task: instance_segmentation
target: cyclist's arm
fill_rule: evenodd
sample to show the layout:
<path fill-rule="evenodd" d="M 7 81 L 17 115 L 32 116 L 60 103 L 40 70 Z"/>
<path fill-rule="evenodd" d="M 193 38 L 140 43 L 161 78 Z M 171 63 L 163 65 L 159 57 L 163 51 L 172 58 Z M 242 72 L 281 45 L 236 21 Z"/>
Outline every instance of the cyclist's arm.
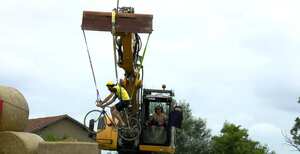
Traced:
<path fill-rule="evenodd" d="M 113 94 L 109 94 L 112 96 L 107 96 L 111 98 L 112 99 L 108 100 L 110 99 L 106 100 L 106 102 L 103 101 L 102 105 L 100 106 L 105 107 L 113 103 L 117 97 L 117 96 L 112 93 Z"/>
<path fill-rule="evenodd" d="M 102 104 L 104 104 L 108 102 L 114 95 L 114 93 L 112 93 L 108 95 L 102 102 Z"/>

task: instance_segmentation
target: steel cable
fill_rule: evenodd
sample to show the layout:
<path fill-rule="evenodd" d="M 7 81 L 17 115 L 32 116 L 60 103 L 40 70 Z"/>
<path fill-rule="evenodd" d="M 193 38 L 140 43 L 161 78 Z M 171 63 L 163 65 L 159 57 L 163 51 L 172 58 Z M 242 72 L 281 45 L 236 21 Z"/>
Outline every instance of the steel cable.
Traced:
<path fill-rule="evenodd" d="M 86 31 L 82 30 L 83 31 L 84 41 L 85 39 L 86 50 L 88 55 L 90 66 L 92 73 L 93 78 L 96 91 L 97 96 L 97 100 L 101 99 L 100 98 L 99 89 L 98 91 L 96 79 L 94 71 L 92 62 L 90 54 L 88 45 L 85 32 Z"/>

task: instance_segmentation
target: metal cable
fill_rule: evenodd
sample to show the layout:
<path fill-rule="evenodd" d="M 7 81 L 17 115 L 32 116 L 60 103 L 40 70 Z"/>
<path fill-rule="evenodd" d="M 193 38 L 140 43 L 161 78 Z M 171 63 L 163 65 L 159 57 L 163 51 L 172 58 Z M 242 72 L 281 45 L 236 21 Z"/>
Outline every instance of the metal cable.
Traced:
<path fill-rule="evenodd" d="M 99 100 L 100 96 L 99 91 L 97 87 L 97 84 L 95 75 L 93 67 L 91 58 L 88 45 L 85 32 L 86 31 L 82 30 L 83 31 L 84 41 L 85 39 L 86 50 L 88 55 L 90 66 L 92 73 L 93 78 L 96 91 L 97 96 L 97 100 Z"/>
<path fill-rule="evenodd" d="M 117 10 L 119 10 L 119 0 L 117 0 Z M 118 14 L 118 11 L 117 12 Z"/>
<path fill-rule="evenodd" d="M 149 33 L 147 39 L 147 41 L 145 45 L 143 53 L 140 59 L 140 67 L 138 69 L 138 73 L 143 65 L 144 58 L 147 50 L 147 48 L 149 41 L 151 33 Z"/>
<path fill-rule="evenodd" d="M 115 70 L 116 82 L 117 84 L 118 82 L 118 77 L 117 62 L 116 47 L 116 37 L 113 33 L 113 43 L 114 57 Z"/>
<path fill-rule="evenodd" d="M 117 37 L 116 34 L 116 20 L 118 12 L 118 10 L 119 0 L 117 2 L 117 8 L 115 9 L 113 9 L 112 14 L 111 25 L 112 23 L 112 33 L 111 31 L 113 38 L 113 44 L 114 56 L 115 72 L 116 79 L 116 83 L 118 83 L 118 76 L 117 63 L 117 59 L 116 55 L 117 57 L 116 53 L 117 55 L 116 51 L 117 53 L 116 44 Z"/>

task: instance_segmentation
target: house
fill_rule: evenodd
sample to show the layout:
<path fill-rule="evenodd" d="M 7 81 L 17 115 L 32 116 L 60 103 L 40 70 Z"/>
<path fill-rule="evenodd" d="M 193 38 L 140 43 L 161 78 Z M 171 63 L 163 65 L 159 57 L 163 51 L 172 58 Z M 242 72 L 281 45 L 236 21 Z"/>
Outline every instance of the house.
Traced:
<path fill-rule="evenodd" d="M 81 123 L 67 115 L 59 115 L 61 116 L 43 117 L 45 118 L 30 119 L 26 128 L 25 131 L 28 132 L 34 133 L 40 136 L 45 140 L 50 141 L 74 141 L 91 142 L 95 142 L 95 140 L 89 137 L 89 132 L 87 127 L 86 127 Z"/>

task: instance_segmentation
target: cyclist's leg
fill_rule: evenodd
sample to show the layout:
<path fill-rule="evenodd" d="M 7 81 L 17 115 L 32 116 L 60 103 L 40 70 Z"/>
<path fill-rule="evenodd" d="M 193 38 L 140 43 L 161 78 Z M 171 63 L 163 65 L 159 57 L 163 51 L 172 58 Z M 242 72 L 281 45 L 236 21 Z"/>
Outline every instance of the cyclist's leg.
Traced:
<path fill-rule="evenodd" d="M 112 117 L 112 121 L 117 125 L 119 122 L 120 121 L 115 119 L 118 119 L 115 114 L 114 111 L 115 113 L 114 109 L 115 110 L 114 106 L 110 108 L 111 113 Z"/>
<path fill-rule="evenodd" d="M 125 126 L 125 124 L 122 117 L 121 118 L 120 111 L 123 110 L 124 106 L 123 108 L 123 102 L 120 101 L 120 102 L 116 104 L 116 105 L 112 107 L 112 115 L 116 117 L 122 126 Z"/>

